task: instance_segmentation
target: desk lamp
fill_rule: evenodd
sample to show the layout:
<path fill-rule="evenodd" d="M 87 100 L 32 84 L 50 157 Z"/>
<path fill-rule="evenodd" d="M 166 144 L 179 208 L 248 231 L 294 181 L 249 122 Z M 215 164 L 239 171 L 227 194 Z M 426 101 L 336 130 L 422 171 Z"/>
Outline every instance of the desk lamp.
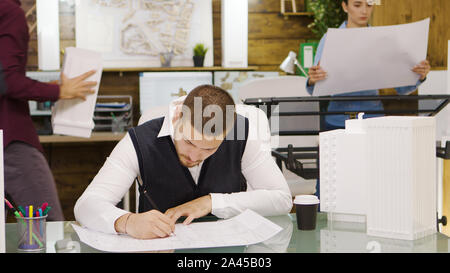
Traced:
<path fill-rule="evenodd" d="M 296 53 L 292 51 L 290 51 L 289 54 L 280 66 L 280 69 L 285 72 L 288 73 L 293 74 L 295 73 L 294 69 L 294 65 L 295 65 L 303 72 L 305 76 L 309 74 L 307 73 L 306 73 L 303 67 L 298 62 Z"/>

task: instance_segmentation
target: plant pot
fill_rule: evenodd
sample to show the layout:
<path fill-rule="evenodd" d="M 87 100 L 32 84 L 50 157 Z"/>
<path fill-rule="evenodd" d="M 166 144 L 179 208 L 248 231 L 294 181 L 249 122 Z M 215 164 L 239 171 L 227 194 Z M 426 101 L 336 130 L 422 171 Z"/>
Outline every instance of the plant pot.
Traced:
<path fill-rule="evenodd" d="M 203 67 L 204 61 L 204 56 L 193 56 L 194 66 L 197 67 Z"/>

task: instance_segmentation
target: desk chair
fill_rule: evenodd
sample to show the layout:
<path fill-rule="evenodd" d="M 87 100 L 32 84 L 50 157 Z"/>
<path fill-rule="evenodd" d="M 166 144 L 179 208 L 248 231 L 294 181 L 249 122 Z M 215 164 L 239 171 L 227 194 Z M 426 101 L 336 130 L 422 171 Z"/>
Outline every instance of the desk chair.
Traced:
<path fill-rule="evenodd" d="M 297 116 L 279 117 L 271 115 L 272 149 L 281 148 L 286 148 L 290 143 L 295 147 L 317 147 L 319 143 L 319 139 L 318 135 L 280 135 L 280 131 L 298 131 L 299 129 L 307 131 L 319 131 L 320 127 L 320 118 L 317 116 Z M 238 91 L 238 95 L 240 102 L 248 98 L 285 97 L 290 97 L 309 96 L 306 90 L 306 78 L 298 76 L 280 76 L 257 79 L 250 81 L 241 87 Z M 282 167 L 282 172 L 286 179 L 293 196 L 303 194 L 315 194 L 317 179 L 305 179 Z M 304 108 L 317 111 L 319 107 L 318 103 L 292 104 L 287 103 L 279 106 L 279 111 L 287 112 L 288 111 L 296 111 L 299 107 L 303 110 L 308 110 Z M 275 118 L 279 118 L 279 131 L 274 126 Z M 311 164 L 317 164 L 312 161 Z"/>

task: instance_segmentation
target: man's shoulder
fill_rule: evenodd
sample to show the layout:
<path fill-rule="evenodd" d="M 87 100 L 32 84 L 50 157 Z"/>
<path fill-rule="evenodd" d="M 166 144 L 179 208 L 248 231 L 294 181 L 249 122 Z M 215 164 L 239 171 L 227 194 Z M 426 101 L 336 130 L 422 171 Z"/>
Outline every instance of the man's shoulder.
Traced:
<path fill-rule="evenodd" d="M 153 138 L 157 138 L 161 129 L 163 125 L 164 119 L 164 117 L 160 117 L 158 118 L 152 119 L 145 122 L 129 130 L 130 136 L 132 135 L 136 135 L 136 133 L 139 137 L 140 135 L 144 136 L 148 140 Z"/>
<path fill-rule="evenodd" d="M 139 129 L 143 128 L 148 129 L 160 129 L 164 121 L 165 117 L 159 117 L 147 121 L 141 124 L 134 128 L 138 129 L 139 127 Z"/>

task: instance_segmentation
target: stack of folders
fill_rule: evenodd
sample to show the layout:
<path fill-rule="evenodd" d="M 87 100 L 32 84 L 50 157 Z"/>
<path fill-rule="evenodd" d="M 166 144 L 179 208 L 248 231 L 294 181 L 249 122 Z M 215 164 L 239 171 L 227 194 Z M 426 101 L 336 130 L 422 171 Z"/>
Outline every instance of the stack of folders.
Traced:
<path fill-rule="evenodd" d="M 58 134 L 75 136 L 89 138 L 94 127 L 93 117 L 97 96 L 99 86 L 102 73 L 102 54 L 88 50 L 70 47 L 66 49 L 63 67 L 62 71 L 65 76 L 69 78 L 74 78 L 92 70 L 96 70 L 96 73 L 85 80 L 88 81 L 96 81 L 95 94 L 87 96 L 85 101 L 80 99 L 70 100 L 59 100 L 55 105 L 52 111 L 52 119 L 53 133 Z"/>

